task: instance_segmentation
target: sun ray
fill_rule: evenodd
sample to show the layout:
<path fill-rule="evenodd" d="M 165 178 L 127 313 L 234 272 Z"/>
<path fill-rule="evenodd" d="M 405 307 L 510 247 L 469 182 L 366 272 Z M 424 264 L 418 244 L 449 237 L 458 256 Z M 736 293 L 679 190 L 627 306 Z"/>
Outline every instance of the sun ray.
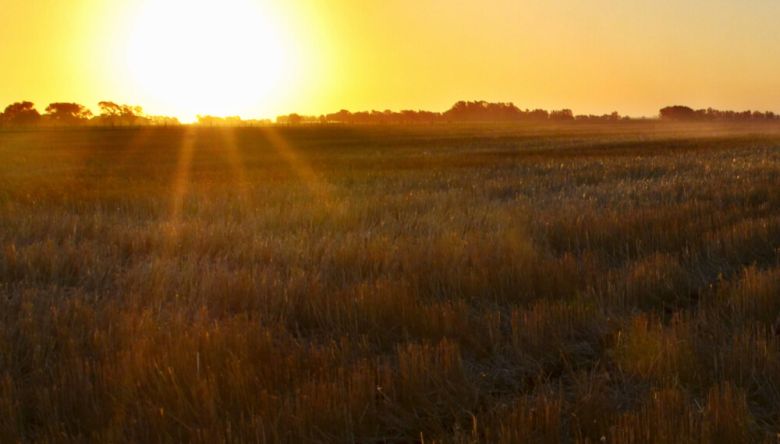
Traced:
<path fill-rule="evenodd" d="M 314 199 L 326 208 L 332 211 L 336 210 L 338 207 L 335 199 L 332 185 L 320 178 L 311 166 L 309 162 L 302 157 L 293 147 L 279 132 L 275 127 L 263 127 L 263 132 L 266 138 L 275 150 L 290 167 L 302 182 Z"/>
<path fill-rule="evenodd" d="M 227 127 L 220 130 L 223 142 L 223 145 L 231 172 L 233 177 L 240 202 L 244 204 L 248 202 L 249 194 L 249 185 L 244 164 L 236 139 L 237 128 L 233 127 Z"/>
<path fill-rule="evenodd" d="M 189 190 L 192 159 L 196 137 L 196 130 L 193 128 L 187 128 L 182 134 L 182 138 L 178 152 L 176 169 L 174 172 L 173 181 L 171 187 L 171 194 L 169 216 L 167 226 L 168 249 L 178 236 L 180 232 L 183 208 Z"/>

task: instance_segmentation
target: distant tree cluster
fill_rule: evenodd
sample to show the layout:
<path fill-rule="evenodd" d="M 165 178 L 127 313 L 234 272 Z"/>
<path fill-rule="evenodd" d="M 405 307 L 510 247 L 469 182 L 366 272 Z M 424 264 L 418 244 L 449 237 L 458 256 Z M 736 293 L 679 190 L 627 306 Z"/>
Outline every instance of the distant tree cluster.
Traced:
<path fill-rule="evenodd" d="M 594 122 L 614 122 L 622 120 L 631 120 L 631 118 L 627 116 L 622 116 L 617 112 L 612 112 L 611 114 L 597 115 L 579 115 L 575 116 L 575 120 L 579 121 Z"/>
<path fill-rule="evenodd" d="M 95 116 L 87 107 L 77 103 L 63 102 L 50 103 L 45 109 L 43 115 L 38 111 L 33 103 L 28 101 L 23 101 L 8 105 L 0 115 L 0 126 L 17 127 L 25 127 L 42 126 L 46 127 L 71 126 L 158 126 L 180 125 L 178 119 L 166 116 L 157 116 L 145 115 L 142 108 L 138 106 L 124 105 L 106 101 L 102 101 L 98 103 L 100 114 Z"/>
<path fill-rule="evenodd" d="M 723 111 L 711 108 L 695 110 L 687 106 L 676 105 L 664 107 L 660 110 L 659 115 L 662 120 L 679 121 L 769 121 L 778 120 L 780 117 L 773 112 L 769 111 L 763 112 L 746 110 L 741 112 L 728 110 Z"/>
<path fill-rule="evenodd" d="M 543 109 L 527 110 L 521 110 L 512 103 L 493 103 L 482 101 L 460 101 L 455 104 L 447 111 L 442 114 L 446 121 L 465 122 L 506 121 L 521 121 L 526 120 L 531 121 L 554 120 L 573 120 L 573 114 L 571 110 L 566 109 L 558 111 L 549 112 Z"/>
<path fill-rule="evenodd" d="M 277 117 L 277 123 L 284 124 L 329 123 L 358 124 L 394 124 L 429 123 L 484 122 L 559 121 L 585 120 L 590 121 L 610 121 L 622 119 L 617 113 L 600 116 L 590 115 L 575 116 L 570 109 L 551 111 L 542 109 L 522 110 L 512 103 L 477 101 L 459 101 L 448 110 L 442 113 L 422 110 L 404 110 L 397 112 L 391 110 L 352 112 L 343 109 L 338 112 L 319 116 L 302 116 L 295 113 Z"/>
<path fill-rule="evenodd" d="M 262 126 L 269 125 L 273 122 L 268 119 L 251 119 L 247 120 L 237 116 L 220 117 L 208 115 L 197 115 L 197 125 L 211 127 L 231 127 L 254 126 Z"/>
<path fill-rule="evenodd" d="M 40 113 L 35 108 L 34 103 L 27 101 L 23 101 L 12 104 L 6 107 L 4 111 L 0 116 L 0 123 L 16 126 L 25 126 L 34 125 L 40 121 L 41 117 Z"/>

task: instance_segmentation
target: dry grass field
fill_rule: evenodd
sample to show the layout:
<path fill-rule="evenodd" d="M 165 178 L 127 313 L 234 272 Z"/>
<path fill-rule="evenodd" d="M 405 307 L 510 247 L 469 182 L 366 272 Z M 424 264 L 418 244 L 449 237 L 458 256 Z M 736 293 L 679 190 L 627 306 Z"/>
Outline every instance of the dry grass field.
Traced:
<path fill-rule="evenodd" d="M 601 443 L 775 442 L 780 428 L 780 303 L 780 127 L 768 125 L 690 126 L 637 123 L 549 126 L 289 127 L 242 129 L 176 128 L 0 131 L 0 442 L 88 442 Z"/>

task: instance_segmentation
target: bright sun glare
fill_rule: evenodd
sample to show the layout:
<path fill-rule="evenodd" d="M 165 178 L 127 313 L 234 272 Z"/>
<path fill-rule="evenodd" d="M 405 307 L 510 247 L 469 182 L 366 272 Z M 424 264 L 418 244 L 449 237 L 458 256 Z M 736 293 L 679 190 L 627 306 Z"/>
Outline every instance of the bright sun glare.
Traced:
<path fill-rule="evenodd" d="M 128 55 L 129 68 L 137 88 L 161 107 L 186 120 L 192 120 L 195 114 L 232 115 L 253 115 L 264 100 L 269 100 L 288 75 L 290 54 L 289 47 L 267 11 L 255 0 L 149 0 L 143 6 L 134 24 Z"/>

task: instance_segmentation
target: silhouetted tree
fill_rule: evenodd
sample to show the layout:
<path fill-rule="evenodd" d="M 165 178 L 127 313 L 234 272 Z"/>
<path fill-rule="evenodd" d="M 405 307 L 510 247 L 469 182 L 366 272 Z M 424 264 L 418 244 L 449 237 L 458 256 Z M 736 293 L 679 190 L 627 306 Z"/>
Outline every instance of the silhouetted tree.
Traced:
<path fill-rule="evenodd" d="M 574 120 L 574 116 L 572 110 L 568 109 L 565 109 L 557 111 L 552 111 L 549 116 L 550 120 L 563 121 L 567 121 Z"/>
<path fill-rule="evenodd" d="M 326 119 L 328 122 L 341 123 L 353 123 L 352 114 L 350 111 L 343 109 L 338 112 L 326 115 Z"/>
<path fill-rule="evenodd" d="M 306 124 L 323 123 L 323 116 L 309 115 L 301 115 L 297 113 L 292 113 L 290 114 L 277 116 L 276 121 L 277 124 L 295 125 Z"/>
<path fill-rule="evenodd" d="M 676 105 L 662 108 L 659 113 L 661 119 L 668 120 L 696 120 L 696 112 L 691 108 L 686 106 Z"/>
<path fill-rule="evenodd" d="M 98 103 L 98 105 L 101 111 L 101 116 L 112 117 L 116 117 L 122 115 L 122 107 L 114 102 L 106 101 L 102 101 Z"/>
<path fill-rule="evenodd" d="M 484 101 L 459 101 L 443 114 L 446 119 L 450 121 L 464 121 L 462 122 L 477 121 L 485 122 L 492 121 L 504 121 L 521 120 L 523 112 L 512 103 L 492 103 Z"/>
<path fill-rule="evenodd" d="M 92 116 L 92 112 L 82 105 L 75 103 L 69 103 L 59 102 L 57 103 L 52 103 L 46 108 L 47 118 L 56 123 L 67 125 L 76 125 L 86 123 Z"/>
<path fill-rule="evenodd" d="M 113 126 L 120 125 L 132 125 L 145 124 L 149 123 L 148 119 L 142 116 L 143 110 L 141 106 L 123 105 L 108 101 L 102 101 L 97 104 L 101 110 L 101 114 L 98 118 L 100 123 Z"/>
<path fill-rule="evenodd" d="M 114 102 L 106 101 L 102 101 L 98 103 L 98 105 L 101 111 L 101 115 L 99 117 L 100 123 L 115 126 L 119 123 L 122 115 L 122 107 Z"/>
<path fill-rule="evenodd" d="M 0 121 L 4 124 L 14 126 L 24 126 L 37 124 L 40 120 L 41 117 L 39 112 L 35 108 L 33 103 L 28 101 L 20 101 L 7 106 L 2 114 L 2 118 Z"/>
<path fill-rule="evenodd" d="M 545 110 L 541 109 L 536 109 L 532 111 L 526 111 L 523 117 L 529 120 L 547 120 L 549 117 L 549 112 Z"/>
<path fill-rule="evenodd" d="M 524 121 L 544 121 L 554 117 L 547 110 L 537 109 L 531 111 L 527 110 L 521 110 L 511 102 L 507 103 L 501 102 L 494 103 L 483 101 L 459 101 L 451 108 L 443 114 L 444 120 L 456 122 L 501 122 Z M 564 110 L 564 113 L 559 112 L 554 116 L 560 120 L 573 120 L 573 114 L 568 110 Z"/>
<path fill-rule="evenodd" d="M 301 123 L 303 119 L 300 115 L 296 113 L 293 113 L 288 116 L 288 123 L 293 125 L 297 125 Z"/>

